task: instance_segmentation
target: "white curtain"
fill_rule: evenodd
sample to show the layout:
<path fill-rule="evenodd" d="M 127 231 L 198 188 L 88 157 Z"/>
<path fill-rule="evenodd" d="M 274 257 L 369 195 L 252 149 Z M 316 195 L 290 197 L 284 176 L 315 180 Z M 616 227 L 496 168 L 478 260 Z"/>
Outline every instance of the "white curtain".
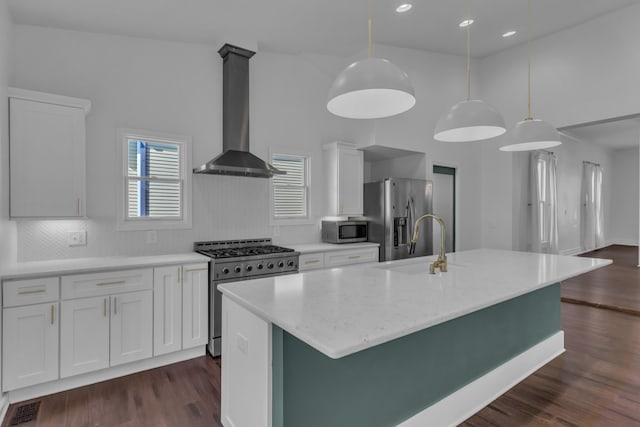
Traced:
<path fill-rule="evenodd" d="M 590 250 L 604 246 L 603 219 L 602 188 L 602 183 L 603 175 L 600 165 L 589 162 L 583 162 L 582 186 L 581 195 L 581 243 L 583 250 Z"/>
<path fill-rule="evenodd" d="M 535 151 L 530 154 L 531 198 L 531 222 L 530 239 L 532 252 L 547 253 L 558 253 L 557 206 L 557 158 L 553 153 L 544 151 Z"/>

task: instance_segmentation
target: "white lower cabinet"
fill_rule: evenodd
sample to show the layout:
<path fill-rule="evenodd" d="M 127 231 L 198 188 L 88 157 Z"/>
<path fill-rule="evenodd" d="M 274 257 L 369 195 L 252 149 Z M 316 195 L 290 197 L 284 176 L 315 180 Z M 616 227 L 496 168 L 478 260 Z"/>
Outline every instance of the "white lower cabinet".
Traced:
<path fill-rule="evenodd" d="M 152 292 L 149 290 L 130 293 L 72 300 L 62 302 L 62 317 L 60 338 L 61 348 L 60 371 L 63 378 L 151 357 L 152 353 Z"/>
<path fill-rule="evenodd" d="M 64 378 L 109 367 L 109 328 L 110 296 L 86 298 L 74 300 L 62 301 L 61 318 L 61 332 L 60 339 L 61 345 L 60 376 Z"/>
<path fill-rule="evenodd" d="M 188 354 L 195 354 L 198 346 L 204 347 L 208 341 L 208 262 L 190 264 L 72 274 L 56 277 L 30 278 L 3 281 L 2 332 L 2 391 L 10 391 L 51 381 L 97 371 L 166 354 L 192 349 Z"/>
<path fill-rule="evenodd" d="M 208 263 L 177 266 L 159 267 L 154 269 L 154 336 L 153 352 L 155 356 L 207 344 L 208 337 Z"/>
<path fill-rule="evenodd" d="M 182 345 L 183 349 L 190 348 L 207 344 L 208 340 L 208 263 L 183 266 L 182 303 Z"/>
<path fill-rule="evenodd" d="M 151 357 L 153 345 L 152 336 L 153 327 L 152 320 L 152 290 L 111 296 L 111 303 L 112 307 L 111 314 L 110 337 L 110 365 L 114 366 Z"/>
<path fill-rule="evenodd" d="M 59 321 L 58 302 L 54 302 L 3 309 L 3 326 L 2 379 L 3 391 L 11 390 L 53 380 L 58 379 Z"/>
<path fill-rule="evenodd" d="M 154 308 L 153 355 L 159 355 L 164 354 L 180 350 L 182 345 L 182 292 L 179 280 L 181 273 L 181 266 L 154 267 L 153 282 L 154 289 L 153 304 Z"/>
<path fill-rule="evenodd" d="M 337 267 L 363 263 L 378 262 L 379 258 L 379 249 L 376 245 L 375 247 L 368 247 L 352 249 L 328 250 L 321 252 L 302 253 L 299 258 L 299 271 L 301 272 L 318 269 Z"/>

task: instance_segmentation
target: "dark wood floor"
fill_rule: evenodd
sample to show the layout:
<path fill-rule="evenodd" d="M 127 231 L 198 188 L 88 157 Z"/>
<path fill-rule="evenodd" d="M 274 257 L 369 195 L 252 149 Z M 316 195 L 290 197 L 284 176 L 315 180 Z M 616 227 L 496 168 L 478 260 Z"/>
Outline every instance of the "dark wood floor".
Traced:
<path fill-rule="evenodd" d="M 207 355 L 192 360 L 171 365 L 51 395 L 37 400 L 41 402 L 36 421 L 19 424 L 18 427 L 87 427 L 91 426 L 112 427 L 220 427 L 220 358 L 213 359 Z M 17 407 L 30 401 L 11 405 L 1 427 L 10 427 L 10 421 Z"/>
<path fill-rule="evenodd" d="M 640 268 L 638 268 L 638 246 L 631 246 L 614 245 L 581 255 L 586 257 L 614 259 L 613 264 L 590 273 L 567 280 L 562 283 L 561 295 L 564 302 L 580 303 L 598 307 L 611 309 L 632 314 L 640 315 Z"/>
<path fill-rule="evenodd" d="M 640 426 L 640 316 L 586 305 L 563 303 L 562 315 L 566 352 L 533 374 L 465 422 L 462 426 Z M 104 426 L 213 427 L 220 425 L 220 360 L 208 356 L 40 398 L 40 410 L 36 421 L 20 424 L 20 427 Z M 637 266 L 637 247 L 611 247 L 592 255 L 615 259 L 613 265 L 562 283 L 562 296 L 568 298 L 593 296 L 595 302 L 624 307 L 640 308 L 640 292 L 634 286 L 640 286 Z M 7 427 L 15 409 L 23 403 L 11 405 L 2 427 Z M 629 292 L 629 298 L 624 297 L 625 290 Z"/>

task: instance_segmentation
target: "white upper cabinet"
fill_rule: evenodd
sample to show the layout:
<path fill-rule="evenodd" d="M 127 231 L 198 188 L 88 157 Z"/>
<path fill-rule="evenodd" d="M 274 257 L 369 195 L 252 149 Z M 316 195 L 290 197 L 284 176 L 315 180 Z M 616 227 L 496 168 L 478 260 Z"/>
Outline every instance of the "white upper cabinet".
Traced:
<path fill-rule="evenodd" d="M 333 142 L 324 146 L 325 179 L 327 180 L 327 216 L 361 216 L 363 212 L 363 183 L 364 177 L 363 152 L 356 149 L 353 144 L 341 142 Z"/>
<path fill-rule="evenodd" d="M 10 116 L 10 213 L 12 217 L 41 218 L 55 217 L 62 218 L 83 217 L 85 213 L 85 117 L 90 107 L 90 101 L 18 89 L 9 88 Z"/>

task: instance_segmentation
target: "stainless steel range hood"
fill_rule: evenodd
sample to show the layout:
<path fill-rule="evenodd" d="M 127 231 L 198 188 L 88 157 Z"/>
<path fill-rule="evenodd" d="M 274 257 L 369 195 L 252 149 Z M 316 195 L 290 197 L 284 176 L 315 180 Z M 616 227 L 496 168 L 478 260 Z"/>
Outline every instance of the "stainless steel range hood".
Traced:
<path fill-rule="evenodd" d="M 201 166 L 193 169 L 195 174 L 219 174 L 268 178 L 276 174 L 286 174 L 249 152 L 249 60 L 255 52 L 231 45 L 226 43 L 218 52 L 223 59 L 223 153 Z"/>

